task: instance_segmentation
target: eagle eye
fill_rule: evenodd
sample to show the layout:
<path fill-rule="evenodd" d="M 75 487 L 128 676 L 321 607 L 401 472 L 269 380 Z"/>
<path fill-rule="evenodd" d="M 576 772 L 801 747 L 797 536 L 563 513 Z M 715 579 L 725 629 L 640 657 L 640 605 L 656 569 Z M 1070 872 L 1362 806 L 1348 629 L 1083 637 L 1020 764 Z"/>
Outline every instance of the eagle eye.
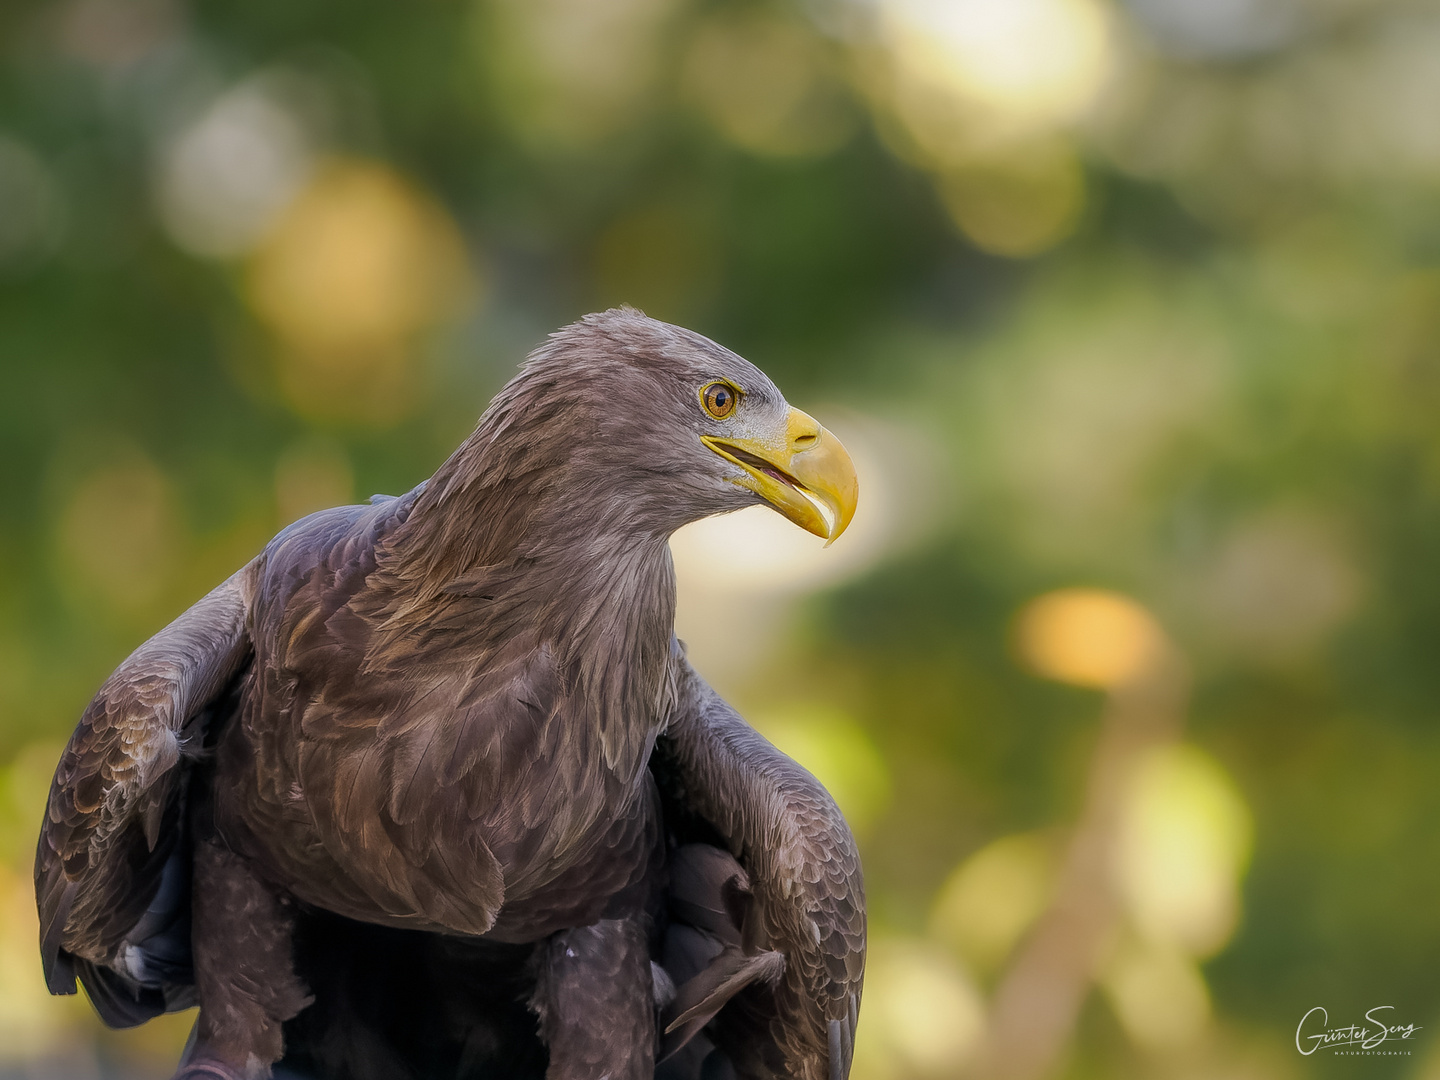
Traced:
<path fill-rule="evenodd" d="M 733 413 L 737 403 L 739 395 L 738 389 L 728 382 L 718 380 L 705 385 L 701 391 L 701 401 L 707 413 L 717 419 L 725 419 Z"/>

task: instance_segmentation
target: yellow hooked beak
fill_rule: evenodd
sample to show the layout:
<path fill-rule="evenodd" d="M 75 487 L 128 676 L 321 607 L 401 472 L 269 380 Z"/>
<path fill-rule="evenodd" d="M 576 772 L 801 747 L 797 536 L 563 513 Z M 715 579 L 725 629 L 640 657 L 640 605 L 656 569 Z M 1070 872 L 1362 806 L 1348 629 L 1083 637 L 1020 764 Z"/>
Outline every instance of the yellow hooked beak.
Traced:
<path fill-rule="evenodd" d="M 788 412 L 784 431 L 761 437 L 729 438 L 701 435 L 701 441 L 714 452 L 740 467 L 746 475 L 734 482 L 760 495 L 792 522 L 827 541 L 826 547 L 844 532 L 855 512 L 858 495 L 858 481 L 850 456 L 837 438 L 806 413 L 793 408 Z"/>

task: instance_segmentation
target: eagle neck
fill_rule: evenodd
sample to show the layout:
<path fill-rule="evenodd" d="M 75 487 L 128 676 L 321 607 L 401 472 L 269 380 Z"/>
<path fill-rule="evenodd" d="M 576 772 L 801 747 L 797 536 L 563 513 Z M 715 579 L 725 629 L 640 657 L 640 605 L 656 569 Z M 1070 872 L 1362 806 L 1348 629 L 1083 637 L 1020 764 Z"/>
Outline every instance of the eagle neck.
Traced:
<path fill-rule="evenodd" d="M 596 511 L 595 487 L 557 483 L 553 473 L 525 491 L 506 491 L 504 484 L 466 493 L 467 497 L 435 498 L 429 486 L 417 494 L 414 508 L 393 532 L 383 564 L 391 598 L 386 606 L 392 628 L 445 626 L 442 638 L 492 651 L 527 642 L 552 654 L 571 700 L 581 706 L 573 718 L 588 725 L 609 769 L 634 782 L 644 766 L 667 711 L 676 585 L 666 532 L 624 513 L 624 501 L 611 494 Z M 592 493 L 589 503 L 557 497 L 561 489 Z M 477 546 L 460 542 L 479 533 L 484 542 Z"/>
<path fill-rule="evenodd" d="M 556 658 L 577 700 L 585 703 L 586 716 L 609 767 L 633 781 L 642 769 L 669 709 L 670 640 L 674 632 L 675 580 L 669 548 L 664 538 L 599 534 L 554 547 L 530 563 L 525 572 L 539 633 L 556 651 Z"/>

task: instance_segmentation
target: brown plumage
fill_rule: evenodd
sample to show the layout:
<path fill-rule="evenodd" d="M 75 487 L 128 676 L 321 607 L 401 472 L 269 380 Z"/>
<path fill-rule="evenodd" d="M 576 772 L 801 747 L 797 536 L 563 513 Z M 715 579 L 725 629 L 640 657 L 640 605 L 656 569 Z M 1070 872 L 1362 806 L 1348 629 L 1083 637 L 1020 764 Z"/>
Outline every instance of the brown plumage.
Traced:
<path fill-rule="evenodd" d="M 58 766 L 35 863 L 44 965 L 52 993 L 74 993 L 77 976 L 107 1023 L 130 1024 L 199 1002 L 197 1029 L 180 1076 L 262 1077 L 281 1059 L 294 1076 L 416 1076 L 683 1077 L 730 1067 L 740 1076 L 838 1080 L 848 1073 L 864 968 L 864 905 L 858 858 L 845 822 L 821 785 L 746 725 L 691 669 L 673 635 L 674 581 L 666 540 L 683 523 L 765 500 L 812 531 L 838 535 L 854 508 L 853 470 L 832 435 L 789 406 L 759 369 L 702 337 L 623 309 L 590 317 L 553 335 L 494 400 L 474 433 L 429 480 L 406 495 L 318 513 L 283 530 L 258 557 L 126 659 L 87 708 Z"/>

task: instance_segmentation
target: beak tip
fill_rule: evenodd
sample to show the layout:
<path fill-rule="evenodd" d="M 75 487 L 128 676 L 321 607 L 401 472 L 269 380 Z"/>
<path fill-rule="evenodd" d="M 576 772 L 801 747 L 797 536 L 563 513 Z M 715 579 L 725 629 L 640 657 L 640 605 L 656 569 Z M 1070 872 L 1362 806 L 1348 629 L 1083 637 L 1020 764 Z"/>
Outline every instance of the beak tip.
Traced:
<path fill-rule="evenodd" d="M 828 548 L 846 532 L 853 518 L 853 509 L 851 512 L 837 518 L 833 525 L 828 530 L 824 547 Z"/>

